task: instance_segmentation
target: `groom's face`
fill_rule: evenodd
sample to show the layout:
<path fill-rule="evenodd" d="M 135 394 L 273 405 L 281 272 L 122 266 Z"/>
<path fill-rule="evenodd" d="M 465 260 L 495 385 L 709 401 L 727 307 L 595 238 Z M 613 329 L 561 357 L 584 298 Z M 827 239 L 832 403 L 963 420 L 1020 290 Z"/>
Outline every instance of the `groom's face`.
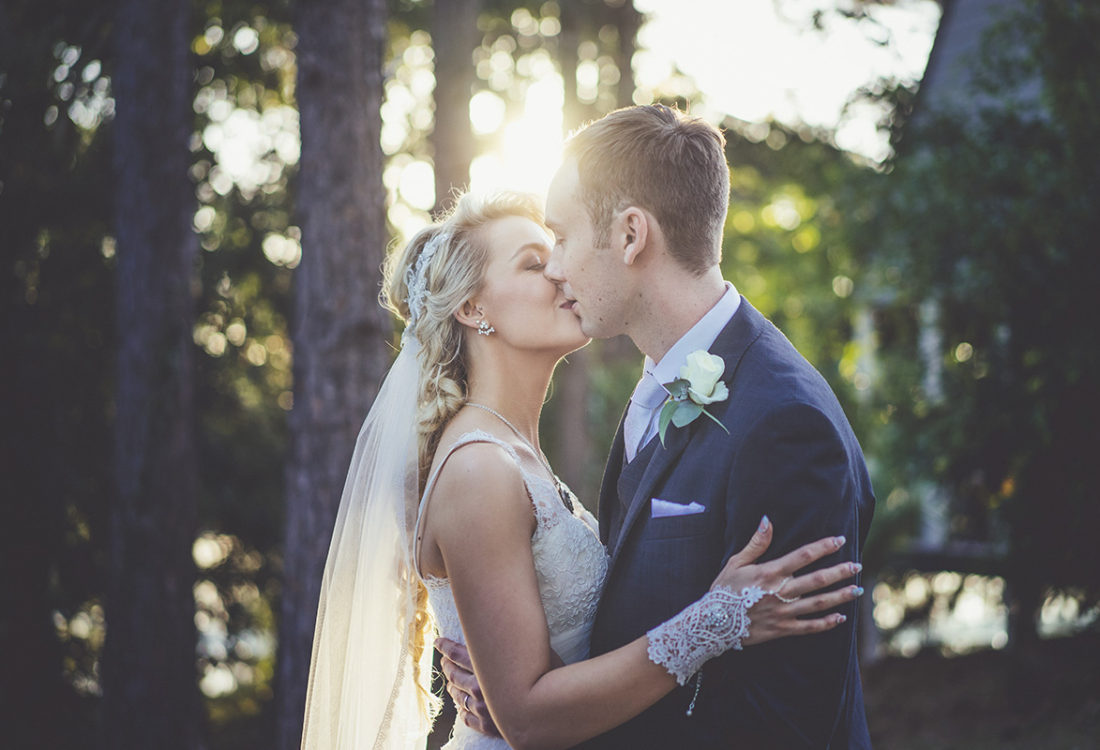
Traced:
<path fill-rule="evenodd" d="M 567 160 L 556 174 L 548 193 L 546 207 L 546 223 L 554 235 L 554 246 L 544 273 L 551 280 L 558 284 L 571 304 L 572 312 L 579 318 L 583 332 L 587 337 L 606 338 L 623 333 L 626 329 L 625 299 L 629 294 L 622 266 L 613 247 L 599 247 L 596 241 L 598 233 L 581 198 L 579 175 L 575 161 Z M 615 234 L 613 230 L 611 236 L 613 246 Z"/>

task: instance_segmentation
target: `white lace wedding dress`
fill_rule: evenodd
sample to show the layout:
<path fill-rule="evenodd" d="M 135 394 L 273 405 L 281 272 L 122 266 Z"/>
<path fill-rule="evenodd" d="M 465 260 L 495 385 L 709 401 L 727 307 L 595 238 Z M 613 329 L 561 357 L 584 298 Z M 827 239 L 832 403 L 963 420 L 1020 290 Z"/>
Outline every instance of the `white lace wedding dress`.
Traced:
<path fill-rule="evenodd" d="M 475 442 L 491 442 L 504 448 L 520 469 L 536 517 L 536 529 L 531 540 L 541 600 L 546 615 L 552 649 L 568 664 L 585 659 L 588 654 L 590 633 L 608 566 L 606 550 L 600 542 L 595 519 L 580 503 L 575 502 L 572 513 L 564 504 L 553 482 L 526 470 L 513 446 L 479 429 L 463 435 L 448 448 L 448 455 L 461 446 Z M 431 576 L 424 578 L 440 635 L 461 643 L 465 643 L 449 581 Z M 457 720 L 451 739 L 443 750 L 502 750 L 509 747 L 503 739 L 486 737 Z M 426 483 L 424 497 L 428 496 L 445 461 L 446 456 Z"/>

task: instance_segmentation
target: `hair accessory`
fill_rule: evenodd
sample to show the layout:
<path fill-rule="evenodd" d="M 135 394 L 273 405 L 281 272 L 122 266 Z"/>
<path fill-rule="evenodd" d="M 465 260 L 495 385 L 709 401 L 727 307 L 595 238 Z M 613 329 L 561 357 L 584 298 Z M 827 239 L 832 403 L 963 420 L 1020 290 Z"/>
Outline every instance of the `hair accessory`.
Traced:
<path fill-rule="evenodd" d="M 482 319 L 478 325 L 478 334 L 487 336 L 495 332 L 495 328 L 490 325 L 486 320 Z"/>
<path fill-rule="evenodd" d="M 409 310 L 409 320 L 406 328 L 406 332 L 413 330 L 424 312 L 428 295 L 427 284 L 427 268 L 437 251 L 451 240 L 451 233 L 441 230 L 428 240 L 412 265 L 407 269 L 405 279 L 407 290 L 406 304 Z"/>

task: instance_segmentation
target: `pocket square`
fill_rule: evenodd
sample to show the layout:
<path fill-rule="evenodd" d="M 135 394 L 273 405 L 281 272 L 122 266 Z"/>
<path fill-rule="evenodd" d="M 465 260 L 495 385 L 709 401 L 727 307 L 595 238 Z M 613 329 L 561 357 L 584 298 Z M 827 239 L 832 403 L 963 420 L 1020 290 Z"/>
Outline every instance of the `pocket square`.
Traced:
<path fill-rule="evenodd" d="M 695 515 L 705 511 L 705 507 L 697 502 L 691 502 L 686 504 L 668 501 L 657 498 L 652 498 L 651 503 L 651 518 L 657 518 Z"/>

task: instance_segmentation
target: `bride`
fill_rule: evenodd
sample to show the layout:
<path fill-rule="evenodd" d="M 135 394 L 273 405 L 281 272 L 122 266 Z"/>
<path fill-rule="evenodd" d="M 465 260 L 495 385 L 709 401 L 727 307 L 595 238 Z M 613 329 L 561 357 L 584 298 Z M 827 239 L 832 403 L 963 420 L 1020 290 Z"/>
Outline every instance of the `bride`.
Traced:
<path fill-rule="evenodd" d="M 839 613 L 806 619 L 856 597 L 854 586 L 819 593 L 856 572 L 846 563 L 798 577 L 795 571 L 837 549 L 844 539 L 829 537 L 762 566 L 750 564 L 766 550 L 772 531 L 766 518 L 748 546 L 725 565 L 708 594 L 676 617 L 616 651 L 587 660 L 589 634 L 609 562 L 591 516 L 552 471 L 539 446 L 539 417 L 554 368 L 562 357 L 588 343 L 560 290 L 542 275 L 551 247 L 538 204 L 530 197 L 506 193 L 486 200 L 465 195 L 446 219 L 423 230 L 387 261 L 384 301 L 406 324 L 401 349 L 363 425 L 351 464 L 324 573 L 307 698 L 302 748 L 401 748 L 422 746 L 440 702 L 430 691 L 432 640 L 437 634 L 466 645 L 486 701 L 503 739 L 486 736 L 458 721 L 447 748 L 568 747 L 603 732 L 642 712 L 721 652 L 788 635 L 822 632 L 844 621 Z"/>

